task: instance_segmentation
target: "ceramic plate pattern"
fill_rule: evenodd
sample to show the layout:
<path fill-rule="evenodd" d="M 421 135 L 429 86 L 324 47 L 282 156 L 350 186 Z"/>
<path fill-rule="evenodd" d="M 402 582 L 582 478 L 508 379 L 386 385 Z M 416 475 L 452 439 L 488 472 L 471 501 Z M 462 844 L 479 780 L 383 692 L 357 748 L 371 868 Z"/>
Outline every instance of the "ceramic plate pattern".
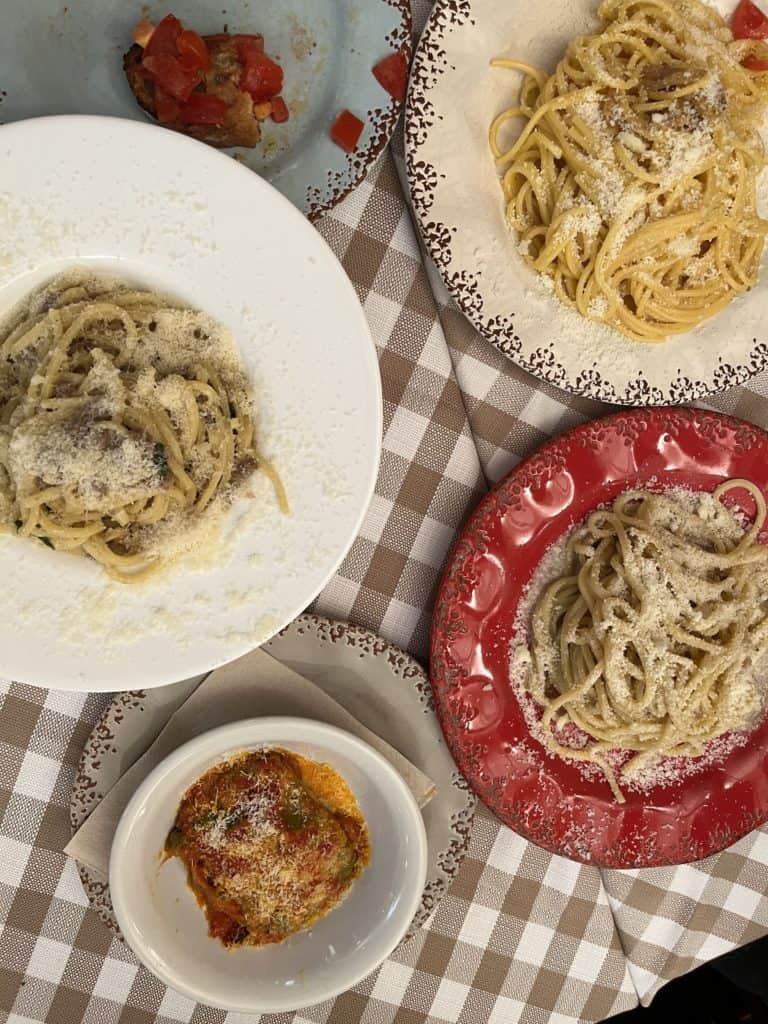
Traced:
<path fill-rule="evenodd" d="M 424 239 L 452 295 L 480 333 L 524 369 L 560 388 L 605 402 L 627 405 L 678 404 L 738 385 L 767 366 L 768 354 L 766 269 L 757 287 L 694 331 L 658 345 L 636 344 L 607 329 L 595 334 L 581 318 L 558 302 L 520 255 L 515 236 L 506 226 L 501 191 L 488 145 L 488 129 L 494 116 L 513 102 L 516 75 L 488 66 L 493 56 L 512 55 L 545 69 L 553 69 L 571 38 L 593 27 L 596 0 L 541 4 L 534 8 L 521 0 L 437 0 L 415 55 L 406 109 L 407 167 L 412 199 Z M 726 16 L 735 7 L 735 0 L 719 0 L 717 5 Z"/>

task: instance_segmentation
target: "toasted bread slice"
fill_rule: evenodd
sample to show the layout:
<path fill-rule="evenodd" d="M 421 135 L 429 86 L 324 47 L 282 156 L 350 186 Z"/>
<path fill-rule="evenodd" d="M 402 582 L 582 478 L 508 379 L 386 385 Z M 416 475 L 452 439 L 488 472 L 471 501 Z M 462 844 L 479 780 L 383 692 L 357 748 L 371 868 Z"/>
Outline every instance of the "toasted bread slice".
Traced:
<path fill-rule="evenodd" d="M 204 83 L 205 91 L 224 100 L 228 106 L 225 123 L 221 125 L 187 125 L 178 120 L 164 125 L 218 148 L 253 147 L 259 142 L 261 134 L 259 116 L 250 95 L 240 90 L 239 85 L 242 68 L 232 37 L 226 33 L 203 37 L 211 53 L 211 69 L 205 74 Z M 154 85 L 142 68 L 143 48 L 135 43 L 125 54 L 123 63 L 127 80 L 139 105 L 152 116 L 156 117 Z"/>

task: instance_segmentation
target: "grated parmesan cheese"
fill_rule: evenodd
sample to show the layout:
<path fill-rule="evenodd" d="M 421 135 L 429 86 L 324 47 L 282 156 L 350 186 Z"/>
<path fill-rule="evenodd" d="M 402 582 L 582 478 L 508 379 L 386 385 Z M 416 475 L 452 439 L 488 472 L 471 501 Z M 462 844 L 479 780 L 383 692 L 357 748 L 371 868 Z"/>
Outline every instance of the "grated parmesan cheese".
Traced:
<path fill-rule="evenodd" d="M 647 763 L 634 775 L 621 777 L 622 789 L 645 792 L 655 787 L 675 785 L 722 762 L 733 751 L 744 745 L 755 722 L 765 711 L 768 694 L 768 665 L 754 665 L 752 676 L 747 675 L 734 687 L 731 697 L 733 721 L 744 722 L 745 708 L 753 708 L 751 725 L 738 727 L 708 742 L 701 755 L 695 757 L 661 756 Z M 531 617 L 542 593 L 551 582 L 569 572 L 568 543 L 574 531 L 580 527 L 577 522 L 548 549 L 521 595 L 512 631 L 509 652 L 509 680 L 522 711 L 530 735 L 540 743 L 545 757 L 558 757 L 544 747 L 540 707 L 526 685 L 531 659 L 529 640 Z M 747 525 L 743 518 L 730 510 L 711 495 L 679 488 L 667 488 L 661 491 L 683 510 L 698 516 L 707 527 L 702 536 L 731 548 L 742 535 Z M 646 587 L 652 587 L 657 599 L 647 607 L 646 619 L 639 618 L 632 624 L 635 632 L 649 642 L 658 635 L 658 650 L 665 646 L 661 638 L 666 622 L 675 620 L 679 611 L 674 596 L 659 586 L 658 569 L 650 560 L 639 559 L 634 567 L 645 575 Z M 590 741 L 583 733 L 575 734 L 570 723 L 558 735 L 559 742 L 577 749 Z M 586 779 L 594 780 L 603 774 L 595 763 L 572 760 L 570 764 Z M 627 751 L 611 750 L 604 757 L 617 772 L 631 755 Z M 649 481 L 646 488 L 656 490 L 654 481 Z M 667 525 L 675 529 L 674 514 Z"/>
<path fill-rule="evenodd" d="M 192 549 L 209 548 L 226 512 L 257 466 L 252 445 L 239 451 L 237 425 L 230 441 L 231 479 L 221 480 L 222 443 L 206 438 L 207 425 L 214 422 L 214 409 L 222 410 L 222 391 L 230 403 L 223 415 L 256 417 L 254 403 L 238 351 L 229 332 L 208 315 L 179 307 L 166 297 L 128 288 L 117 279 L 73 269 L 40 288 L 9 314 L 0 328 L 9 357 L 0 361 L 0 413 L 7 404 L 7 414 L 0 426 L 0 518 L 23 521 L 25 508 L 37 509 L 34 496 L 47 490 L 47 503 L 38 514 L 36 537 L 50 532 L 56 547 L 67 547 L 55 529 L 96 525 L 100 536 L 111 534 L 121 554 L 138 555 L 167 564 Z M 182 466 L 187 485 L 198 497 L 212 483 L 214 491 L 203 510 L 174 496 L 160 516 L 152 517 L 152 503 L 178 484 L 168 480 L 171 453 Z M 94 304 L 106 301 L 118 310 L 115 319 L 90 317 L 69 343 L 51 383 L 45 380 L 54 340 Z M 165 432 L 148 432 L 143 424 L 155 418 Z M 211 381 L 207 393 L 190 389 L 199 379 Z M 24 332 L 22 349 L 13 348 L 16 328 Z"/>
<path fill-rule="evenodd" d="M 230 947 L 243 944 L 262 945 L 280 941 L 326 914 L 344 895 L 371 857 L 368 830 L 351 790 L 335 769 L 281 749 L 265 749 L 241 754 L 207 771 L 184 795 L 165 846 L 165 856 L 179 856 L 188 868 L 191 887 L 206 911 L 211 934 Z"/>

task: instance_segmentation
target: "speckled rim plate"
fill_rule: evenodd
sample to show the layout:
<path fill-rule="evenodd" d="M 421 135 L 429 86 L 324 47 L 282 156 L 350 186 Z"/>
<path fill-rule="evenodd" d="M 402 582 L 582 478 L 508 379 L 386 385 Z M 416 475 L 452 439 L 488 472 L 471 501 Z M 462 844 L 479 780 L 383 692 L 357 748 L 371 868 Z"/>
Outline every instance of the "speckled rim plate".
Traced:
<path fill-rule="evenodd" d="M 434 714 L 431 689 L 425 672 L 412 657 L 366 629 L 307 614 L 300 616 L 263 647 L 266 651 L 291 669 L 318 684 L 367 727 L 392 744 L 433 780 L 437 794 L 422 811 L 428 838 L 428 863 L 427 880 L 421 903 L 406 937 L 410 936 L 427 920 L 458 871 L 468 843 L 476 799 L 455 767 Z M 192 689 L 187 683 L 158 690 L 122 693 L 109 705 L 84 746 L 70 804 L 70 819 L 73 834 L 131 764 L 145 751 L 177 706 Z M 119 934 L 106 879 L 79 863 L 79 873 L 90 903 L 108 927 Z"/>
<path fill-rule="evenodd" d="M 203 35 L 228 30 L 264 34 L 268 53 L 281 61 L 285 71 L 285 96 L 292 114 L 284 126 L 265 122 L 262 142 L 256 148 L 227 151 L 269 181 L 305 214 L 315 218 L 333 207 L 356 186 L 391 138 L 400 108 L 370 72 L 378 61 L 397 49 L 411 59 L 411 16 L 409 0 L 260 0 L 225 0 L 214 5 L 203 0 L 158 0 L 145 4 L 106 0 L 72 0 L 65 5 L 43 0 L 25 0 L 4 10 L 4 30 L 0 43 L 0 120 L 6 122 L 53 114 L 94 114 L 144 120 L 148 117 L 135 103 L 122 71 L 122 54 L 130 47 L 133 27 L 143 15 L 157 21 L 170 10 Z M 367 125 L 356 152 L 347 154 L 332 142 L 329 132 L 336 116 L 347 107 Z"/>
<path fill-rule="evenodd" d="M 619 405 L 682 404 L 742 383 L 768 363 L 768 291 L 764 277 L 755 289 L 694 331 L 657 346 L 634 343 L 605 328 L 601 334 L 583 330 L 587 322 L 561 305 L 542 285 L 538 275 L 523 262 L 514 235 L 505 224 L 501 192 L 486 136 L 493 117 L 514 101 L 515 76 L 489 66 L 491 57 L 509 54 L 549 70 L 555 66 L 570 39 L 593 26 L 596 0 L 535 5 L 519 0 L 437 0 L 415 55 L 406 109 L 406 156 L 412 199 L 424 240 L 452 296 L 479 332 L 525 370 L 567 391 Z M 716 6 L 728 16 L 736 0 L 718 0 Z"/>
<path fill-rule="evenodd" d="M 265 475 L 257 473 L 249 484 L 250 497 L 234 507 L 215 546 L 195 551 L 162 574 L 136 585 L 116 584 L 92 561 L 13 536 L 0 535 L 0 675 L 32 684 L 79 691 L 149 688 L 207 671 L 257 647 L 307 607 L 334 572 L 357 533 L 375 486 L 381 441 L 381 383 L 373 340 L 353 286 L 330 249 L 308 221 L 268 183 L 217 151 L 162 128 L 116 118 L 62 117 L 20 122 L 0 128 L 4 172 L 0 209 L 0 315 L 34 287 L 65 267 L 84 264 L 169 293 L 230 327 L 255 389 L 259 446 L 278 468 L 287 489 L 292 513 L 282 516 Z"/>

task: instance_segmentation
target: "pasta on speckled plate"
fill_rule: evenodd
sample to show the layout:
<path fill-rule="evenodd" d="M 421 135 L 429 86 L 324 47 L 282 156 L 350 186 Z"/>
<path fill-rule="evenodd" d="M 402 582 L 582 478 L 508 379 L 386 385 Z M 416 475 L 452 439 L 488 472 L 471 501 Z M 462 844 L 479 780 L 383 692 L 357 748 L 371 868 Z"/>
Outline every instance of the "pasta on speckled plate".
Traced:
<path fill-rule="evenodd" d="M 489 141 L 500 172 L 508 224 L 518 234 L 520 252 L 561 301 L 589 320 L 602 323 L 638 342 L 658 342 L 688 331 L 720 311 L 757 282 L 768 223 L 757 214 L 757 182 L 766 162 L 760 128 L 768 98 L 768 46 L 758 36 L 768 36 L 768 20 L 747 0 L 737 10 L 731 31 L 717 12 L 697 0 L 604 0 L 598 10 L 600 30 L 572 40 L 552 76 L 526 63 L 518 56 L 493 60 L 493 65 L 524 73 L 518 100 L 493 120 Z M 524 127 L 515 141 L 505 142 L 508 123 L 523 120 Z M 763 27 L 750 23 L 751 7 Z"/>

